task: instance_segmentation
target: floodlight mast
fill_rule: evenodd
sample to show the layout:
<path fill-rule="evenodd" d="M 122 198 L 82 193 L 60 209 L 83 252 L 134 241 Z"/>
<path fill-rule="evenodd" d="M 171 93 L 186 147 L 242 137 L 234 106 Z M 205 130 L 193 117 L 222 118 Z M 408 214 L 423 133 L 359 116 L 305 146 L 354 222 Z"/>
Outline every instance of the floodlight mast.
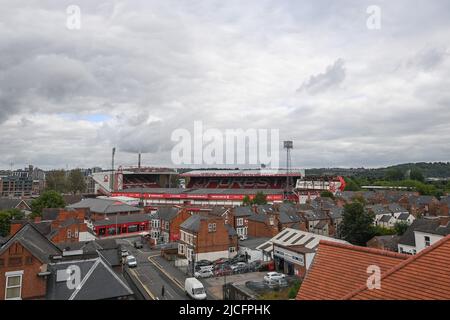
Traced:
<path fill-rule="evenodd" d="M 291 171 L 291 151 L 293 148 L 293 141 L 284 141 L 283 146 L 286 151 L 286 194 L 285 196 L 286 198 L 288 193 L 292 192 L 293 187 L 292 186 L 292 180 L 290 175 Z"/>

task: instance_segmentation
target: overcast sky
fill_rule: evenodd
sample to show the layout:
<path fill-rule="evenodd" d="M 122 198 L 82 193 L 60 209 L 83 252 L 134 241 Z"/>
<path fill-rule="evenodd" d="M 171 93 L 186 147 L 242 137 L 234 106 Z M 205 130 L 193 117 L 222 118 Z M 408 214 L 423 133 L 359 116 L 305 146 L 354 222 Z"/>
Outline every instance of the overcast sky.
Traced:
<path fill-rule="evenodd" d="M 280 140 L 294 140 L 293 164 L 298 167 L 367 167 L 419 161 L 450 161 L 450 2 L 446 0 L 400 1 L 339 1 L 195 0 L 95 1 L 0 0 L 0 168 L 21 167 L 30 163 L 43 168 L 108 167 L 112 147 L 117 146 L 116 164 L 136 165 L 138 150 L 144 151 L 143 164 L 172 166 L 170 154 L 172 149 L 171 134 L 177 127 L 193 131 L 193 120 L 201 120 L 205 127 L 223 130 L 239 128 L 279 129 Z M 375 3 L 381 8 L 381 30 L 369 30 L 367 7 Z M 67 29 L 68 5 L 78 5 L 81 10 L 81 30 Z"/>

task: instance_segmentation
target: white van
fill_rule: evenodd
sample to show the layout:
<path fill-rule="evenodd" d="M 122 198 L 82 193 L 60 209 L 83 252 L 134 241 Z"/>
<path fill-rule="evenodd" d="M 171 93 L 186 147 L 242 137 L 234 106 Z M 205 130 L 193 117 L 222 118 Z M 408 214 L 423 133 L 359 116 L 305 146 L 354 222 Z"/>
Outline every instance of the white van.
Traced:
<path fill-rule="evenodd" d="M 185 281 L 185 291 L 187 295 L 196 300 L 205 300 L 206 298 L 206 293 L 205 289 L 203 285 L 200 281 L 195 278 L 187 278 Z"/>

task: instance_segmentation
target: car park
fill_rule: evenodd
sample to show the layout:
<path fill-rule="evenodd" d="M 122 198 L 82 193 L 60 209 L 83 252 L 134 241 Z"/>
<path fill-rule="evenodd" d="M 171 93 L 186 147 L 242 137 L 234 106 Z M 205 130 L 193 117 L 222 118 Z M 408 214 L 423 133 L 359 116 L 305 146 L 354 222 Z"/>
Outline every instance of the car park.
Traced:
<path fill-rule="evenodd" d="M 264 281 L 268 283 L 282 279 L 286 277 L 284 274 L 276 272 L 268 272 L 264 277 Z"/>

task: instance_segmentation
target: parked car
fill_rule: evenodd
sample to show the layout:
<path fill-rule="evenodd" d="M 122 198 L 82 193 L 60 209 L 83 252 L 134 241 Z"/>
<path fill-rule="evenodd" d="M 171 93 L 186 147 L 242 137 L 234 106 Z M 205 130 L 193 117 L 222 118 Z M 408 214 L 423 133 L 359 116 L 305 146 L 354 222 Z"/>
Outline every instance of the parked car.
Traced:
<path fill-rule="evenodd" d="M 248 255 L 244 254 L 240 254 L 236 255 L 233 259 L 232 257 L 231 262 L 233 264 L 235 264 L 239 262 L 243 262 L 247 263 L 248 259 Z"/>
<path fill-rule="evenodd" d="M 230 266 L 230 267 L 234 273 L 245 272 L 247 269 L 247 264 L 243 262 L 239 262 L 237 263 Z"/>
<path fill-rule="evenodd" d="M 135 257 L 131 255 L 128 255 L 126 258 L 126 263 L 128 266 L 128 267 L 132 268 L 137 267 L 137 261 Z"/>
<path fill-rule="evenodd" d="M 209 265 L 201 266 L 196 265 L 195 270 L 196 271 L 201 271 L 208 270 L 212 271 L 214 270 L 214 266 L 213 265 Z"/>
<path fill-rule="evenodd" d="M 287 280 L 285 279 L 287 278 L 281 278 L 277 279 L 273 279 L 268 282 L 264 282 L 269 286 L 267 287 L 273 288 L 288 287 L 289 285 Z"/>
<path fill-rule="evenodd" d="M 187 295 L 196 300 L 204 300 L 207 298 L 205 289 L 203 285 L 198 279 L 194 278 L 187 278 L 185 281 L 185 291 Z"/>
<path fill-rule="evenodd" d="M 233 273 L 233 271 L 230 266 L 226 265 L 222 265 L 221 267 L 215 269 L 214 272 L 214 276 L 219 276 L 232 275 Z"/>
<path fill-rule="evenodd" d="M 264 276 L 264 281 L 268 283 L 282 279 L 283 279 L 287 276 L 281 273 L 275 272 L 270 272 L 265 275 L 267 276 Z"/>
<path fill-rule="evenodd" d="M 143 243 L 140 241 L 134 241 L 134 246 L 136 249 L 140 249 L 143 248 Z"/>
<path fill-rule="evenodd" d="M 213 264 L 214 263 L 208 260 L 200 260 L 196 262 L 196 266 L 208 266 Z"/>
<path fill-rule="evenodd" d="M 260 260 L 255 260 L 257 261 L 253 261 L 248 264 L 248 269 L 252 271 L 259 271 L 261 269 L 262 265 L 262 261 Z"/>
<path fill-rule="evenodd" d="M 226 258 L 220 258 L 216 260 L 212 263 L 215 265 L 225 264 L 230 262 L 230 259 Z"/>
<path fill-rule="evenodd" d="M 200 270 L 194 273 L 195 278 L 206 278 L 214 276 L 214 274 L 212 270 L 208 269 L 202 269 L 204 270 Z"/>

